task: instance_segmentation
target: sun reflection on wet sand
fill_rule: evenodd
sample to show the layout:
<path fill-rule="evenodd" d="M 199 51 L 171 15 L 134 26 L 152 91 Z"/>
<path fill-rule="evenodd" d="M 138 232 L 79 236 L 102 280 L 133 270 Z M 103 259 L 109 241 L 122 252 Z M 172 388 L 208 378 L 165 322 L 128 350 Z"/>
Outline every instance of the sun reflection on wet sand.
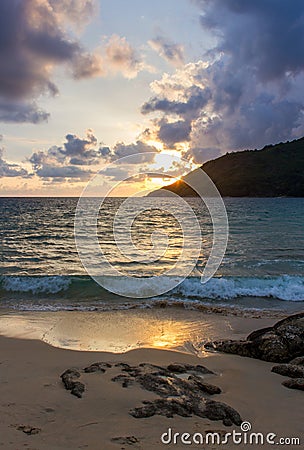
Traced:
<path fill-rule="evenodd" d="M 201 314 L 196 311 L 182 310 L 172 308 L 167 310 L 130 310 L 110 312 L 84 312 L 66 311 L 50 313 L 38 312 L 8 313 L 0 316 L 0 334 L 10 337 L 29 339 L 39 339 L 55 347 L 85 351 L 106 351 L 119 353 L 138 348 L 154 348 L 175 350 L 184 352 L 201 354 L 201 346 L 203 342 L 224 337 L 231 337 L 241 331 L 234 328 L 234 317 L 216 316 Z"/>

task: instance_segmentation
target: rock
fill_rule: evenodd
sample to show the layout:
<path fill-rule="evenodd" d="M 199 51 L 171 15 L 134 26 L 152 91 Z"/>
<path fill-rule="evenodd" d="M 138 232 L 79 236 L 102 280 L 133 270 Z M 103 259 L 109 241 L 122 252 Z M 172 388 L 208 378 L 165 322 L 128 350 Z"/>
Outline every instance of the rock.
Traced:
<path fill-rule="evenodd" d="M 183 417 L 190 417 L 194 415 L 212 420 L 222 420 L 223 424 L 227 426 L 234 424 L 239 426 L 242 422 L 240 415 L 232 408 L 224 403 L 209 400 L 205 401 L 199 398 L 191 401 L 186 398 L 168 398 L 166 399 L 160 399 L 150 402 L 145 402 L 144 406 L 136 408 L 130 411 L 131 415 L 136 418 L 143 418 L 150 417 L 154 415 L 161 415 L 170 418 L 174 417 L 175 414 Z"/>
<path fill-rule="evenodd" d="M 79 381 L 75 381 L 76 378 L 76 380 L 80 377 L 80 373 L 78 370 L 74 369 L 67 369 L 61 376 L 62 381 L 64 384 L 66 390 L 70 390 L 72 395 L 77 396 L 75 397 L 81 398 L 83 393 L 85 390 L 85 385 Z"/>
<path fill-rule="evenodd" d="M 203 374 L 213 374 L 213 372 L 201 365 L 196 365 L 196 366 L 188 364 L 179 364 L 175 363 L 167 366 L 167 369 L 169 372 L 182 374 L 191 371 L 191 372 L 195 372 Z"/>
<path fill-rule="evenodd" d="M 167 370 L 170 372 L 175 373 L 185 373 L 187 370 L 185 366 L 185 365 L 174 363 L 176 364 L 171 364 L 167 366 Z"/>
<path fill-rule="evenodd" d="M 250 357 L 272 362 L 286 363 L 297 357 L 303 356 L 304 342 L 304 313 L 300 313 L 288 317 L 278 322 L 274 326 L 255 331 L 248 336 L 246 340 L 226 340 L 211 342 L 204 345 L 206 349 L 213 350 Z"/>
<path fill-rule="evenodd" d="M 125 437 L 115 437 L 111 439 L 114 442 L 118 442 L 116 443 L 122 444 L 133 445 L 139 443 L 139 440 L 134 436 L 127 436 Z"/>
<path fill-rule="evenodd" d="M 289 362 L 290 364 L 304 366 L 304 356 L 300 356 L 300 357 L 295 358 Z"/>
<path fill-rule="evenodd" d="M 81 398 L 83 393 L 84 393 L 85 389 L 85 385 L 83 383 L 76 381 L 76 383 L 75 381 L 71 390 L 71 394 L 79 398 Z"/>
<path fill-rule="evenodd" d="M 134 380 L 129 376 L 124 374 L 120 374 L 112 378 L 111 381 L 115 382 L 119 382 L 123 388 L 126 388 L 133 384 L 134 384 Z"/>
<path fill-rule="evenodd" d="M 282 381 L 282 385 L 286 387 L 291 389 L 295 389 L 304 391 L 304 378 L 298 378 L 294 379 L 289 379 L 283 382 Z"/>
<path fill-rule="evenodd" d="M 206 400 L 206 407 L 204 412 L 204 416 L 211 420 L 222 420 L 224 425 L 229 426 L 233 424 L 237 425 L 241 425 L 242 421 L 241 417 L 238 412 L 228 405 L 224 403 L 211 400 Z"/>
<path fill-rule="evenodd" d="M 287 376 L 291 378 L 304 378 L 304 367 L 299 365 L 291 364 L 282 364 L 280 365 L 275 366 L 272 368 L 272 372 L 285 376 Z"/>
<path fill-rule="evenodd" d="M 105 373 L 105 372 L 107 368 L 111 368 L 111 364 L 103 362 L 96 362 L 85 368 L 84 369 L 85 372 L 88 373 L 98 372 Z"/>
<path fill-rule="evenodd" d="M 37 434 L 41 432 L 41 429 L 39 428 L 26 425 L 27 426 L 21 425 L 17 427 L 17 430 L 22 431 L 26 434 L 31 435 Z"/>
<path fill-rule="evenodd" d="M 193 382 L 195 386 L 197 386 L 199 390 L 206 393 L 210 395 L 220 394 L 221 393 L 221 389 L 217 386 L 207 383 L 203 382 L 201 378 L 193 375 L 192 375 L 188 377 L 188 380 Z"/>
<path fill-rule="evenodd" d="M 80 377 L 80 373 L 78 370 L 74 369 L 68 369 L 60 376 L 67 390 L 71 390 L 75 381 L 74 379 L 76 378 L 76 379 Z"/>

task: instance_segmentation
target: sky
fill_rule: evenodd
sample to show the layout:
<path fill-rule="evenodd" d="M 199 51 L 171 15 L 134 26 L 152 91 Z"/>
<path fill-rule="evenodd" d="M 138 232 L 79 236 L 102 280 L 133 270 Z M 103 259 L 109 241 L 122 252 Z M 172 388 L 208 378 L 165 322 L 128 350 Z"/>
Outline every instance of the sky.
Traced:
<path fill-rule="evenodd" d="M 102 185 L 99 192 L 105 195 L 117 182 L 139 173 L 136 179 L 121 184 L 116 195 L 130 195 L 142 189 L 151 189 L 168 183 L 169 176 L 176 178 L 209 160 L 231 151 L 260 148 L 267 145 L 304 136 L 304 4 L 302 0 L 158 0 L 152 2 L 136 0 L 0 0 L 0 196 L 79 196 L 86 185 L 97 172 L 101 173 Z M 129 161 L 115 162 L 129 155 L 139 155 Z M 169 155 L 168 162 L 164 164 L 164 154 Z"/>

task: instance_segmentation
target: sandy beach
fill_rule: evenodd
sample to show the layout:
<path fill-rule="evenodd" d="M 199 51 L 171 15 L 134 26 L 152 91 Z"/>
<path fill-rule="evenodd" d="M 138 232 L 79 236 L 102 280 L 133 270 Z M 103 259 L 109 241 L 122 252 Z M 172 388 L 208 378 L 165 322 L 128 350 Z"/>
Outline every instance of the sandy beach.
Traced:
<path fill-rule="evenodd" d="M 175 432 L 190 434 L 209 431 L 231 432 L 237 426 L 225 427 L 221 422 L 195 416 L 188 418 L 177 416 L 170 418 L 158 415 L 146 418 L 134 418 L 129 413 L 132 408 L 140 407 L 145 400 L 154 400 L 158 396 L 136 385 L 124 388 L 119 384 L 111 379 L 121 373 L 121 367 L 116 367 L 116 363 L 127 363 L 133 366 L 142 363 L 150 363 L 165 367 L 172 363 L 202 364 L 216 374 L 205 376 L 207 382 L 220 387 L 223 393 L 212 397 L 217 401 L 226 403 L 238 411 L 244 421 L 251 422 L 253 432 L 274 433 L 279 437 L 300 437 L 303 441 L 303 426 L 304 408 L 302 392 L 286 389 L 281 384 L 283 378 L 271 372 L 272 363 L 237 356 L 214 353 L 189 354 L 160 347 L 135 349 L 120 353 L 72 350 L 54 347 L 30 335 L 26 340 L 21 328 L 19 337 L 0 337 L 1 350 L 0 371 L 1 375 L 0 430 L 0 445 L 5 449 L 19 450 L 25 448 L 33 450 L 86 449 L 93 450 L 126 449 L 130 448 L 147 450 L 165 448 L 223 448 L 217 445 L 186 445 L 181 443 L 166 445 L 161 442 L 161 435 L 171 429 Z M 243 338 L 252 330 L 273 324 L 277 320 L 273 318 L 259 318 L 226 317 L 214 315 L 200 315 L 203 330 L 205 321 L 214 325 L 213 334 L 216 338 L 232 337 Z M 64 388 L 60 375 L 68 368 L 82 369 L 97 361 L 109 363 L 113 366 L 104 373 L 82 373 L 81 380 L 86 387 L 83 397 L 77 398 Z M 38 428 L 37 434 L 27 434 L 21 430 L 22 426 Z M 113 327 L 112 341 L 115 342 L 115 333 L 119 335 L 119 329 Z M 238 445 L 227 444 L 225 448 L 242 448 Z M 7 324 L 8 318 L 4 315 L 0 321 Z M 183 311 L 185 319 L 191 312 Z M 230 328 L 230 337 L 224 334 Z M 274 447 L 263 444 L 263 448 Z M 220 328 L 226 322 L 226 329 Z M 24 320 L 28 313 L 23 313 Z M 14 321 L 11 313 L 10 320 Z"/>

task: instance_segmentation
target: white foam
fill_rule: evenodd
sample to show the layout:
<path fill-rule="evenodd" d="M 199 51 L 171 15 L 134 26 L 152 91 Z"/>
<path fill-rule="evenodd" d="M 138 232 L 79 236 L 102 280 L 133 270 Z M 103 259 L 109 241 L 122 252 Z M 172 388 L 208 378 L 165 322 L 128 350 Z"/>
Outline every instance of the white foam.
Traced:
<path fill-rule="evenodd" d="M 10 276 L 2 278 L 2 288 L 8 291 L 15 292 L 29 292 L 33 294 L 46 293 L 55 294 L 61 291 L 68 289 L 71 283 L 71 279 L 69 277 L 53 276 L 30 277 L 18 276 Z"/>
<path fill-rule="evenodd" d="M 200 280 L 196 278 L 188 278 L 180 285 L 173 290 L 175 294 L 190 298 L 227 299 L 231 299 L 241 297 L 270 297 L 288 301 L 304 301 L 304 278 L 297 276 L 288 276 L 284 276 L 269 278 L 231 278 L 214 278 L 210 280 L 205 284 L 201 284 Z"/>

